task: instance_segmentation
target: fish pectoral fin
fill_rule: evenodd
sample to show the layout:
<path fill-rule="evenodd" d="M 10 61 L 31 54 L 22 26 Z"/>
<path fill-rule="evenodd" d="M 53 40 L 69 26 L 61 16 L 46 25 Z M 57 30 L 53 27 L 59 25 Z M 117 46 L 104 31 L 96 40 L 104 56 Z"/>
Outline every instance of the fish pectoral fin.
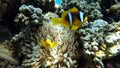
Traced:
<path fill-rule="evenodd" d="M 74 18 L 74 21 L 72 27 L 71 25 L 71 30 L 76 30 L 83 24 L 78 20 L 80 19 Z"/>
<path fill-rule="evenodd" d="M 72 25 L 71 28 L 71 30 L 76 30 L 80 27 L 78 26 L 76 26 Z"/>
<path fill-rule="evenodd" d="M 55 26 L 61 23 L 62 19 L 60 18 L 52 18 L 51 21 L 54 26 Z"/>

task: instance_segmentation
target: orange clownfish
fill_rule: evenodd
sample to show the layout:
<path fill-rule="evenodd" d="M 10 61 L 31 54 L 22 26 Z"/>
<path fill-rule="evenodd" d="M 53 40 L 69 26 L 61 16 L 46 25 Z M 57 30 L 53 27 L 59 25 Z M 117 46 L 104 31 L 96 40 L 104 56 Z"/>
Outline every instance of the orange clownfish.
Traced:
<path fill-rule="evenodd" d="M 82 24 L 86 22 L 88 19 L 87 15 L 86 17 L 84 13 L 80 11 L 76 8 L 75 7 L 62 13 L 61 18 L 55 18 L 51 19 L 52 22 L 54 26 L 60 24 L 64 27 L 70 27 L 72 31 L 73 30 L 77 30 L 81 25 L 82 27 Z"/>

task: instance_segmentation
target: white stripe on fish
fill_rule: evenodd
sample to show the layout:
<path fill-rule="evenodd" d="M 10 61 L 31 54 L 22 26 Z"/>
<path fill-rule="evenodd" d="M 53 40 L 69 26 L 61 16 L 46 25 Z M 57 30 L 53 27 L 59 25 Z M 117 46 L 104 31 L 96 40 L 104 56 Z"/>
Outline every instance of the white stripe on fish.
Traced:
<path fill-rule="evenodd" d="M 69 11 L 68 16 L 70 24 L 71 26 L 73 24 L 72 13 L 70 12 Z"/>
<path fill-rule="evenodd" d="M 79 13 L 81 22 L 84 22 L 84 13 L 80 11 Z"/>

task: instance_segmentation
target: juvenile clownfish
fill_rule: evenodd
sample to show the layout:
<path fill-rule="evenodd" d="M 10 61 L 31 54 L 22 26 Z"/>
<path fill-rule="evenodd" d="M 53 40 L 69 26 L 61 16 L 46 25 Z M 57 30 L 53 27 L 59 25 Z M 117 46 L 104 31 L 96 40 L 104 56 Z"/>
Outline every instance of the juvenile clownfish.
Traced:
<path fill-rule="evenodd" d="M 51 42 L 50 39 L 47 38 L 46 40 L 41 40 L 39 41 L 43 44 L 42 45 L 48 48 L 54 48 L 56 46 L 57 42 L 55 41 Z"/>
<path fill-rule="evenodd" d="M 72 31 L 73 30 L 77 30 L 81 25 L 82 27 L 82 24 L 86 22 L 88 19 L 87 15 L 86 17 L 84 13 L 80 11 L 76 8 L 75 7 L 71 9 L 62 13 L 61 18 L 55 18 L 51 19 L 52 22 L 54 26 L 60 24 L 64 27 L 70 27 Z"/>

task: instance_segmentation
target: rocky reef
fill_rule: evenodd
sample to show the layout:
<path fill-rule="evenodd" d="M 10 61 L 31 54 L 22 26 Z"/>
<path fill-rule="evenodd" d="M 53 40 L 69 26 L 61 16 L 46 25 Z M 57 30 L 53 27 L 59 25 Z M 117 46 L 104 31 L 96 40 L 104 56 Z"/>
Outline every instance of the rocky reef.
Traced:
<path fill-rule="evenodd" d="M 120 21 L 118 21 L 120 17 L 119 16 L 119 1 L 115 0 L 112 1 L 116 4 L 111 3 L 106 6 L 110 5 L 109 6 L 109 10 L 108 7 L 103 8 L 103 3 L 106 3 L 106 0 L 104 2 L 101 0 L 91 0 L 93 1 L 87 0 L 83 1 L 75 0 L 65 0 L 61 2 L 63 3 L 58 6 L 60 7 L 55 7 L 55 1 L 57 0 L 36 0 L 32 1 L 26 0 L 21 0 L 19 1 L 15 0 L 9 1 L 0 1 L 1 8 L 7 7 L 3 10 L 0 9 L 0 22 L 5 24 L 4 25 L 5 27 L 7 23 L 8 24 L 6 20 L 7 20 L 9 16 L 3 16 L 8 14 L 9 10 L 10 7 L 14 8 L 14 6 L 12 5 L 18 5 L 15 7 L 16 9 L 14 15 L 11 19 L 9 19 L 12 24 L 6 26 L 10 26 L 6 29 L 10 30 L 11 34 L 13 33 L 10 38 L 0 44 L 0 66 L 3 68 L 107 68 L 111 67 L 118 68 L 120 67 L 120 62 L 117 60 L 120 59 Z M 63 12 L 72 8 L 75 7 L 79 9 L 80 11 L 84 12 L 87 17 L 88 17 L 88 21 L 87 21 L 80 26 L 77 30 L 71 30 L 71 25 L 68 29 L 60 25 L 53 26 L 53 22 L 50 20 L 53 18 L 58 18 Z M 111 13 L 113 13 L 112 16 L 108 15 L 109 19 L 104 17 L 108 16 L 104 16 Z M 10 28 L 13 23 L 15 27 L 10 29 Z M 7 6 L 11 4 L 11 7 Z M 104 12 L 103 9 L 107 9 Z M 14 29 L 17 31 L 12 31 Z M 3 26 L 3 24 L 0 25 Z M 44 8 L 47 7 L 46 9 Z"/>

